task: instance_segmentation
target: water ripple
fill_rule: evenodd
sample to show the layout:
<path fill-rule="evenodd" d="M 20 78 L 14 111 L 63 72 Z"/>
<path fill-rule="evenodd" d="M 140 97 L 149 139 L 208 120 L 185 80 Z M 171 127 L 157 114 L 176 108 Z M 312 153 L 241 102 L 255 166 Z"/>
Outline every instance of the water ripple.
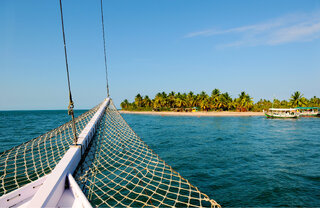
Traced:
<path fill-rule="evenodd" d="M 172 117 L 124 115 L 124 117 L 138 135 L 142 136 L 147 144 L 151 145 L 153 149 L 157 153 L 192 183 L 205 193 L 216 200 L 224 206 L 248 206 L 253 207 L 287 206 L 320 207 L 320 199 L 320 118 L 302 118 L 298 120 L 269 120 L 262 117 Z"/>

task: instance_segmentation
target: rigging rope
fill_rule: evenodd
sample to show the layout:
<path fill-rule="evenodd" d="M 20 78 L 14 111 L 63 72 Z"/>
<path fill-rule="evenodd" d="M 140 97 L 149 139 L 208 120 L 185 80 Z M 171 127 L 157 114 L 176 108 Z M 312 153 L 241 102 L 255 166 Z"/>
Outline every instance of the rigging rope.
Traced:
<path fill-rule="evenodd" d="M 68 85 L 69 95 L 69 102 L 68 111 L 68 115 L 70 115 L 72 119 L 72 127 L 74 139 L 74 144 L 76 144 L 78 139 L 77 137 L 76 130 L 74 115 L 74 110 L 73 112 L 74 104 L 72 98 L 72 96 L 70 84 L 69 72 L 68 65 L 67 55 L 66 42 L 65 37 L 64 26 L 63 17 L 62 4 L 61 0 L 60 1 L 60 8 L 61 18 L 62 28 L 63 38 L 64 46 L 65 60 L 67 76 Z"/>
<path fill-rule="evenodd" d="M 105 38 L 104 23 L 103 8 L 103 1 L 101 0 L 101 10 L 102 26 L 103 39 L 104 53 L 104 60 L 105 64 L 106 76 L 106 83 L 107 93 L 107 97 L 109 97 L 109 91 L 108 78 L 107 65 L 106 50 Z"/>

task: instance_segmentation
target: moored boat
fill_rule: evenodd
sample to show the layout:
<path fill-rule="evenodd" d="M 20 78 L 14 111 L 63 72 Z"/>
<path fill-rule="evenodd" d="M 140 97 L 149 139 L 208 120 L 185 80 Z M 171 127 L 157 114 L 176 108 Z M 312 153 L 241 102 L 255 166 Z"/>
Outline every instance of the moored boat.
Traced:
<path fill-rule="evenodd" d="M 269 118 L 277 118 L 288 119 L 286 118 L 294 119 L 299 117 L 299 115 L 297 109 L 290 108 L 288 109 L 275 108 L 271 108 L 267 111 L 263 111 L 266 117 Z"/>
<path fill-rule="evenodd" d="M 298 107 L 296 108 L 299 114 L 299 116 L 304 117 L 320 117 L 320 108 L 318 107 Z"/>

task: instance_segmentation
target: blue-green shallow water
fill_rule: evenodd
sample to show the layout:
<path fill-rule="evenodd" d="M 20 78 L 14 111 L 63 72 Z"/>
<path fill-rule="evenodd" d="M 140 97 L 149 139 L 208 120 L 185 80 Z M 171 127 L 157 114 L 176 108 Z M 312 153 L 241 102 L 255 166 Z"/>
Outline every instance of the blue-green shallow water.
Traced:
<path fill-rule="evenodd" d="M 205 193 L 224 206 L 291 206 L 297 206 L 320 207 L 320 118 L 301 118 L 297 120 L 270 120 L 262 117 L 170 117 L 135 115 L 123 115 L 129 124 L 144 141 L 169 164 L 183 176 Z"/>
<path fill-rule="evenodd" d="M 137 115 L 123 115 L 129 124 L 145 142 L 169 164 L 194 185 L 224 206 L 304 206 L 313 207 L 320 206 L 320 118 L 303 118 L 296 120 L 270 120 L 260 117 L 169 117 Z M 0 115 L 0 152 L 40 135 L 70 120 L 66 111 L 2 111 Z M 76 111 L 77 116 L 85 111 Z"/>

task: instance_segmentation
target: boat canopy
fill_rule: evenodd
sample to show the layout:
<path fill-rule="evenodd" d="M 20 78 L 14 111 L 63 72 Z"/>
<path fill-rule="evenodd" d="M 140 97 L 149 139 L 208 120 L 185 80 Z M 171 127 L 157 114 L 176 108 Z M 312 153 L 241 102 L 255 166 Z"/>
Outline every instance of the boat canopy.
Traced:
<path fill-rule="evenodd" d="M 268 110 L 273 111 L 295 111 L 298 109 L 290 108 L 287 109 L 283 108 L 271 108 Z"/>
<path fill-rule="evenodd" d="M 297 107 L 294 109 L 305 110 L 309 110 L 316 109 L 320 110 L 320 107 Z"/>

